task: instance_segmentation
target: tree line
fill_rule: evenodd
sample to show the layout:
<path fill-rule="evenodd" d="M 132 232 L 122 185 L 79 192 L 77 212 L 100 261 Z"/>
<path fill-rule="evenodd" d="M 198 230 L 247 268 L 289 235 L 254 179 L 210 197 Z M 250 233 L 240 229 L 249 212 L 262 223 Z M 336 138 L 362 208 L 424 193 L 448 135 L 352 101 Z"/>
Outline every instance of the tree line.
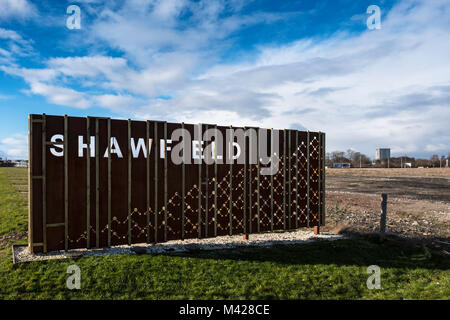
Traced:
<path fill-rule="evenodd" d="M 349 149 L 346 151 L 335 151 L 326 153 L 325 164 L 329 167 L 333 167 L 333 163 L 350 163 L 352 168 L 384 168 L 388 167 L 393 168 L 404 168 L 410 165 L 413 167 L 433 167 L 437 168 L 446 166 L 446 160 L 450 160 L 450 151 L 447 156 L 432 155 L 429 159 L 417 158 L 405 156 L 397 157 L 392 157 L 387 160 L 380 160 L 372 161 L 372 159 L 365 154 Z"/>

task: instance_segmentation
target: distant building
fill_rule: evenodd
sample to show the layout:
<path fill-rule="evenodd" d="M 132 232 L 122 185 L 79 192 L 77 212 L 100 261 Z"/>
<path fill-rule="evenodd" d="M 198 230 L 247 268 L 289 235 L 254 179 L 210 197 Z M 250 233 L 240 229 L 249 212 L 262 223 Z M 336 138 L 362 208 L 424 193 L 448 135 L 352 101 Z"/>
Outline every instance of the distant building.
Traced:
<path fill-rule="evenodd" d="M 378 148 L 380 149 L 376 149 L 376 155 L 375 160 L 385 160 L 390 158 L 390 148 Z"/>
<path fill-rule="evenodd" d="M 14 165 L 14 163 L 10 160 L 2 160 L 4 159 L 0 160 L 0 167 L 13 167 Z"/>
<path fill-rule="evenodd" d="M 15 167 L 20 167 L 27 168 L 28 166 L 28 160 L 17 160 L 12 162 L 13 163 Z"/>
<path fill-rule="evenodd" d="M 22 167 L 27 168 L 28 166 L 28 160 L 8 160 L 0 159 L 0 167 Z"/>
<path fill-rule="evenodd" d="M 351 164 L 349 163 L 333 163 L 333 168 L 351 168 Z"/>

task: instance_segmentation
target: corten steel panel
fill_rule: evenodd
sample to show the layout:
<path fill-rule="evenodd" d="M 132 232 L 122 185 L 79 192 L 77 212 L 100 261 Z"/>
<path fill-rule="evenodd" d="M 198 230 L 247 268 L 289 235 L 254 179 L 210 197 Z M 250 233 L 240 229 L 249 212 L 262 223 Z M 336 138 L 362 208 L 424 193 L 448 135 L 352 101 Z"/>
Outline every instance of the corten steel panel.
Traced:
<path fill-rule="evenodd" d="M 86 202 L 86 213 L 84 214 L 86 221 L 86 228 L 85 230 L 87 238 L 86 240 L 89 248 L 96 247 L 96 165 L 97 157 L 90 157 L 92 151 L 95 155 L 96 150 L 94 146 L 90 144 L 90 137 L 96 137 L 96 122 L 95 118 L 89 118 L 89 127 L 86 119 L 86 123 L 87 129 L 84 135 L 83 134 L 85 143 L 89 142 L 88 146 L 89 150 L 89 160 L 86 160 L 86 157 L 88 157 L 88 153 L 86 148 L 84 155 L 85 162 L 89 161 L 89 171 L 88 168 L 88 164 L 86 164 L 86 177 L 87 185 L 89 182 L 89 189 L 86 190 L 86 200 L 89 192 L 89 206 Z M 79 174 L 83 174 L 81 171 Z"/>
<path fill-rule="evenodd" d="M 321 147 L 321 175 L 320 179 L 321 185 L 321 216 L 320 225 L 325 225 L 325 213 L 326 209 L 325 194 L 325 184 L 326 186 L 325 178 L 326 180 L 325 173 L 325 153 L 326 153 L 325 149 L 325 145 L 326 137 L 325 133 L 320 133 L 322 134 Z"/>
<path fill-rule="evenodd" d="M 97 207 L 94 206 L 96 211 L 95 218 L 95 225 L 96 233 L 95 240 L 97 243 L 97 232 L 98 234 L 98 247 L 104 247 L 108 246 L 108 156 L 107 152 L 108 146 L 108 119 L 98 119 L 98 158 L 94 159 L 98 161 L 98 218 L 97 215 Z M 125 144 L 121 145 L 121 150 L 124 154 L 126 153 Z M 115 154 L 110 157 L 114 159 Z M 114 165 L 112 161 L 110 165 Z M 112 183 L 112 176 L 111 178 L 111 185 Z M 97 224 L 98 226 L 98 233 L 97 230 Z"/>
<path fill-rule="evenodd" d="M 230 177 L 229 164 L 226 164 L 226 157 L 227 157 L 225 145 L 226 128 L 222 127 L 216 127 L 222 134 L 224 140 L 222 144 L 222 150 L 223 164 L 217 166 L 217 235 L 220 236 L 225 235 L 229 235 L 229 224 L 230 220 L 229 207 L 230 183 Z"/>
<path fill-rule="evenodd" d="M 205 163 L 202 168 L 203 175 L 206 182 L 204 186 L 204 193 L 202 193 L 204 196 L 204 206 L 206 209 L 205 214 L 204 233 L 205 237 L 210 237 L 214 236 L 214 226 L 215 224 L 214 217 L 215 181 L 215 165 Z M 207 130 L 215 129 L 215 125 L 206 125 L 203 127 Z M 209 147 L 212 148 L 212 142 L 205 142 L 205 147 Z M 213 157 L 213 153 L 211 153 L 211 158 Z"/>
<path fill-rule="evenodd" d="M 159 143 L 156 131 L 158 123 L 148 121 L 148 133 L 151 140 L 151 146 L 150 153 L 148 161 L 149 171 L 148 173 L 149 179 L 148 183 L 149 187 L 149 203 L 148 216 L 149 224 L 148 228 L 149 230 L 148 241 L 152 243 L 156 241 L 157 234 L 156 233 L 157 228 L 156 226 L 158 222 L 156 213 L 159 209 L 159 203 L 155 200 L 157 199 L 158 181 L 158 175 L 156 165 L 158 163 L 159 151 Z"/>
<path fill-rule="evenodd" d="M 86 193 L 87 181 L 86 171 L 87 165 L 85 157 L 78 157 L 78 136 L 84 136 L 84 143 L 87 143 L 86 134 L 86 120 L 83 118 L 68 118 L 67 124 L 68 142 L 68 159 L 68 180 L 68 212 L 71 212 L 68 216 L 68 244 L 69 248 L 82 248 L 87 246 L 87 240 L 86 228 L 87 224 L 86 217 Z M 64 162 L 59 170 L 64 174 Z M 54 159 L 64 160 L 64 158 L 49 157 Z M 60 222 L 64 222 L 64 217 L 60 217 Z M 84 152 L 88 152 L 85 148 Z M 46 185 L 50 186 L 50 182 Z M 64 213 L 63 209 L 60 213 Z M 50 122 L 47 126 L 50 127 Z M 54 197 L 57 198 L 58 194 Z"/>
<path fill-rule="evenodd" d="M 185 164 L 185 209 L 184 218 L 185 216 L 184 231 L 184 239 L 194 238 L 198 238 L 198 197 L 199 193 L 198 184 L 198 174 L 199 170 L 198 166 L 191 157 L 190 162 Z M 195 125 L 185 124 L 184 127 L 189 133 L 192 140 L 194 140 L 194 132 L 197 128 Z"/>
<path fill-rule="evenodd" d="M 64 173 L 64 157 L 56 157 L 51 154 L 51 146 L 47 144 L 45 148 L 46 168 L 46 224 L 49 225 L 64 223 L 64 184 L 65 180 Z M 50 251 L 64 249 L 64 224 L 56 227 L 47 227 L 47 250 Z M 46 116 L 46 131 L 45 140 L 49 141 L 52 136 L 56 134 L 64 134 L 64 117 Z"/>
<path fill-rule="evenodd" d="M 230 220 L 231 226 L 232 234 L 240 234 L 244 232 L 244 208 L 243 210 L 244 202 L 244 183 L 245 185 L 244 176 L 244 165 L 238 163 L 238 159 L 231 160 L 231 171 L 232 175 L 231 184 L 231 213 L 232 215 Z M 232 155 L 234 155 L 236 151 L 234 147 L 231 150 Z M 233 127 L 232 130 L 237 130 L 242 128 Z M 242 150 L 239 158 L 243 157 Z M 237 139 L 234 139 L 234 142 L 237 142 Z"/>
<path fill-rule="evenodd" d="M 254 233 L 258 232 L 258 187 L 257 189 L 258 183 L 258 164 L 251 164 L 249 170 L 249 182 L 248 180 L 249 189 L 249 233 Z"/>
<path fill-rule="evenodd" d="M 288 130 L 289 136 L 288 145 L 287 149 L 289 153 L 287 156 L 289 160 L 289 167 L 290 171 L 289 172 L 288 181 L 290 182 L 288 190 L 289 192 L 289 203 L 288 207 L 289 215 L 289 220 L 288 225 L 289 229 L 295 229 L 298 225 L 298 221 L 296 225 L 296 223 L 298 210 L 296 211 L 297 192 L 296 191 L 296 179 L 298 179 L 297 169 L 296 162 L 296 157 L 295 150 L 297 146 L 296 143 L 296 130 Z"/>
<path fill-rule="evenodd" d="M 134 146 L 137 148 L 133 151 L 139 156 L 136 158 L 132 157 L 131 166 L 131 216 L 132 222 L 131 226 L 132 232 L 132 243 L 143 243 L 147 241 L 147 209 L 147 176 L 146 172 L 147 168 L 146 145 L 146 126 L 147 128 L 146 122 L 140 121 L 131 121 L 131 136 L 134 140 Z"/>
<path fill-rule="evenodd" d="M 98 119 L 98 192 L 98 240 L 100 248 L 108 246 L 108 180 L 108 119 Z M 97 213 L 95 214 L 96 230 L 97 228 Z M 114 159 L 112 154 L 110 158 Z M 111 186 L 112 184 L 112 175 L 111 177 Z M 95 205 L 95 209 L 97 212 L 97 207 Z M 95 240 L 97 243 L 97 234 Z M 122 150 L 120 151 L 126 152 L 126 150 Z M 112 203 L 112 196 L 111 201 Z"/>
<path fill-rule="evenodd" d="M 259 211 L 260 207 L 259 194 L 259 188 L 258 186 L 260 178 L 259 173 L 258 155 L 253 161 L 249 161 L 248 179 L 247 184 L 249 189 L 248 192 L 249 205 L 248 222 L 248 233 L 255 233 L 259 231 Z M 257 153 L 259 149 L 258 142 L 258 133 L 259 128 L 254 127 L 248 129 L 254 129 L 256 134 L 256 140 L 254 148 L 255 148 Z M 249 145 L 251 140 L 248 140 Z"/>
<path fill-rule="evenodd" d="M 320 153 L 319 146 L 319 133 L 310 132 L 310 227 L 319 225 L 319 162 L 319 157 Z"/>
<path fill-rule="evenodd" d="M 128 122 L 125 120 L 111 120 L 111 135 L 116 138 L 122 154 L 120 159 L 117 153 L 111 153 L 111 169 L 112 173 L 111 178 L 111 205 L 112 209 L 111 228 L 111 245 L 128 244 L 128 216 L 132 213 L 128 211 L 128 153 L 127 149 L 128 145 Z M 105 140 L 105 135 L 101 136 L 102 140 Z"/>
<path fill-rule="evenodd" d="M 157 142 L 157 156 L 155 161 L 157 166 L 155 172 L 157 181 L 156 186 L 157 190 L 154 195 L 155 197 L 155 202 L 157 202 L 157 208 L 155 212 L 156 218 L 155 229 L 155 236 L 156 242 L 163 242 L 165 238 L 165 229 L 164 225 L 165 221 L 164 216 L 165 209 L 164 194 L 164 184 L 165 180 L 164 173 L 164 158 L 165 153 L 164 148 L 164 144 L 161 144 L 161 139 L 164 139 L 164 122 L 160 122 L 155 125 L 156 130 Z"/>
<path fill-rule="evenodd" d="M 272 187 L 271 183 L 271 179 L 269 175 L 261 175 L 260 173 L 259 179 L 260 183 L 259 194 L 259 229 L 261 232 L 266 231 L 271 231 L 271 187 Z M 270 137 L 268 132 L 267 136 L 267 140 L 270 141 Z M 260 150 L 260 154 L 264 151 Z M 266 156 L 268 155 L 263 155 Z"/>
<path fill-rule="evenodd" d="M 170 160 L 171 152 L 168 152 L 167 167 L 167 192 L 168 190 L 167 199 L 167 239 L 170 240 L 181 239 L 182 223 L 181 216 L 182 218 L 182 204 L 181 206 L 182 198 L 182 179 L 180 179 L 182 175 L 182 165 L 176 165 Z M 169 140 L 173 131 L 181 128 L 181 124 L 167 123 L 167 134 Z M 168 144 L 167 147 L 172 147 L 172 144 Z"/>
<path fill-rule="evenodd" d="M 298 140 L 299 142 L 296 149 L 296 155 L 297 176 L 298 189 L 297 196 L 297 202 L 298 224 L 301 227 L 307 226 L 307 194 L 308 190 L 307 181 L 307 142 L 307 132 L 298 132 Z"/>
<path fill-rule="evenodd" d="M 209 237 L 214 236 L 214 185 L 215 181 L 214 179 L 215 175 L 214 164 L 206 164 L 206 158 L 201 165 L 201 203 L 202 207 L 201 214 L 201 219 L 202 237 Z M 204 151 L 204 155 L 205 159 L 207 150 L 212 150 L 212 141 L 206 141 L 211 139 L 202 139 L 204 142 L 203 147 Z M 206 124 L 202 124 L 202 133 L 204 138 L 207 130 L 214 129 L 215 125 Z M 208 152 L 210 158 L 213 159 L 213 152 Z"/>
<path fill-rule="evenodd" d="M 282 129 L 278 131 L 279 137 L 279 165 L 277 173 L 273 177 L 273 230 L 284 230 L 283 215 L 283 190 L 284 192 L 283 183 L 283 177 L 284 155 L 283 144 L 284 138 Z"/>
<path fill-rule="evenodd" d="M 189 131 L 188 146 L 192 148 L 192 140 L 206 140 L 199 147 L 205 150 L 211 143 L 202 137 L 206 130 L 214 125 L 199 125 L 146 121 L 116 120 L 104 118 L 88 118 L 30 115 L 30 242 L 34 252 L 148 242 L 160 242 L 175 239 L 192 238 L 291 229 L 324 223 L 325 174 L 324 170 L 325 134 L 290 130 L 279 130 L 279 154 L 280 160 L 278 170 L 274 176 L 261 175 L 260 170 L 264 165 L 251 163 L 247 152 L 244 164 L 239 164 L 237 159 L 229 163 L 226 142 L 227 129 L 251 129 L 247 128 L 217 127 L 224 139 L 219 147 L 219 141 L 215 142 L 217 153 L 222 159 L 210 165 L 190 158 L 190 163 L 176 165 L 171 160 L 171 149 L 176 144 L 169 141 L 174 130 L 184 127 Z M 56 133 L 66 137 L 64 155 L 56 156 L 61 150 L 62 139 L 50 144 L 50 140 Z M 241 152 L 250 151 L 250 138 L 246 137 Z M 79 151 L 78 144 L 80 137 L 86 146 Z M 267 141 L 271 141 L 274 131 L 268 130 Z M 91 136 L 95 142 L 91 146 Z"/>
<path fill-rule="evenodd" d="M 200 232 L 201 237 L 206 237 L 207 214 L 208 206 L 207 208 L 208 203 L 207 199 L 209 190 L 208 185 L 208 177 L 207 179 L 208 174 L 206 164 L 202 161 L 203 162 L 199 165 L 198 183 L 200 187 L 200 193 L 199 191 L 200 198 L 197 202 L 201 209 L 200 212 L 200 223 L 199 227 L 201 230 L 201 234 Z M 202 138 L 206 130 L 206 124 L 202 124 L 198 125 L 196 130 L 198 133 Z M 207 145 L 204 142 L 200 147 L 204 150 Z"/>
<path fill-rule="evenodd" d="M 42 176 L 43 172 L 42 171 L 42 123 L 36 122 L 33 120 L 42 121 L 42 115 L 30 115 L 31 121 L 29 131 L 31 146 L 29 158 L 31 163 L 29 171 L 30 177 L 29 176 L 30 184 L 30 200 L 31 202 L 29 207 L 31 211 L 30 214 L 31 223 L 29 227 L 32 234 L 32 239 L 28 239 L 31 245 L 34 252 L 43 252 L 42 242 L 43 244 L 43 212 L 42 197 L 43 193 L 42 188 L 42 178 L 37 178 Z M 39 246 L 34 246 L 34 244 L 40 244 Z"/>

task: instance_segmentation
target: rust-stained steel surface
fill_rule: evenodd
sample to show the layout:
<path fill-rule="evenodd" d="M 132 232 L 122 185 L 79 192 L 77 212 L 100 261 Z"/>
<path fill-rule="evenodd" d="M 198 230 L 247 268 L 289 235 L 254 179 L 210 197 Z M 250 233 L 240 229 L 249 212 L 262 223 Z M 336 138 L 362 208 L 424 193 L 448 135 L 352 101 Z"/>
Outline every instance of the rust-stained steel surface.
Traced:
<path fill-rule="evenodd" d="M 138 121 L 91 117 L 86 118 L 43 115 L 29 115 L 29 122 L 29 246 L 33 252 L 46 252 L 65 249 L 105 247 L 117 245 L 225 235 L 244 234 L 325 225 L 324 159 L 325 145 L 325 133 L 291 130 L 279 130 L 279 169 L 274 175 L 262 175 L 260 170 L 264 165 L 251 163 L 246 153 L 244 165 L 235 160 L 231 163 L 225 163 L 225 139 L 228 127 L 202 124 L 198 125 L 152 121 Z M 171 149 L 175 144 L 170 142 L 173 130 L 186 128 L 194 141 L 208 129 L 217 128 L 223 135 L 223 164 L 217 163 L 207 164 L 192 158 L 190 164 L 174 164 L 171 160 Z M 139 139 L 143 140 L 145 149 L 150 149 L 148 158 L 141 147 L 135 155 Z M 247 138 L 241 149 L 248 149 L 250 143 Z M 203 150 L 211 143 L 208 139 L 204 139 Z M 273 139 L 273 130 L 269 130 L 268 140 Z M 113 140 L 119 145 L 121 158 L 118 152 Z M 80 151 L 80 142 L 86 146 Z"/>

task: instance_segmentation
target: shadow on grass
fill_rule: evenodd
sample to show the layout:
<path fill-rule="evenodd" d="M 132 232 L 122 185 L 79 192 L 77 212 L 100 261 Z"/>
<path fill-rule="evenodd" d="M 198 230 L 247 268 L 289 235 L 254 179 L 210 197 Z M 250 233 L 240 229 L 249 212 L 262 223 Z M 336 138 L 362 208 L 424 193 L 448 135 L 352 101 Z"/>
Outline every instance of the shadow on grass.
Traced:
<path fill-rule="evenodd" d="M 162 255 L 173 256 L 181 256 L 204 259 L 218 259 L 263 262 L 271 262 L 284 265 L 313 265 L 362 266 L 377 265 L 384 268 L 429 269 L 450 270 L 450 258 L 438 254 L 436 250 L 427 248 L 412 241 L 394 238 L 381 238 L 375 235 L 371 236 L 366 235 L 354 238 L 330 241 L 324 240 L 302 244 L 278 244 L 268 247 L 240 247 L 233 249 L 211 250 L 193 250 L 186 252 L 161 253 Z"/>

